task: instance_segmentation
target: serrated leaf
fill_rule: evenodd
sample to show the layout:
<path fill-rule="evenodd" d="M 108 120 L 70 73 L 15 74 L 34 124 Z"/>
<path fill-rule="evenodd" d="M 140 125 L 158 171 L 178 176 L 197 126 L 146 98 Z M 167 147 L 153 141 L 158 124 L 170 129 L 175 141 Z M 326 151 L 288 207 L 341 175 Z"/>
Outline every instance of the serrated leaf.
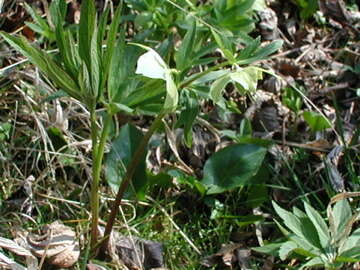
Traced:
<path fill-rule="evenodd" d="M 34 64 L 54 82 L 71 96 L 79 100 L 81 99 L 80 90 L 77 84 L 70 75 L 67 74 L 58 64 L 54 62 L 50 56 L 40 50 L 29 44 L 29 42 L 23 37 L 17 38 L 3 32 L 0 33 L 6 41 L 13 47 L 25 56 Z"/>
<path fill-rule="evenodd" d="M 57 25 L 55 29 L 56 41 L 61 56 L 64 63 L 64 66 L 67 72 L 72 75 L 75 79 L 78 73 L 78 66 L 73 55 L 73 51 L 76 49 L 71 47 L 75 45 L 70 42 L 70 35 L 71 35 L 70 31 L 65 31 L 61 25 Z"/>
<path fill-rule="evenodd" d="M 82 95 L 87 98 L 88 103 L 89 105 L 92 101 L 93 103 L 93 95 L 91 85 L 91 81 L 90 76 L 86 63 L 83 61 L 80 67 L 78 78 Z"/>
<path fill-rule="evenodd" d="M 51 30 L 45 19 L 44 19 L 29 5 L 25 2 L 25 8 L 26 10 L 30 15 L 34 21 L 39 27 L 45 31 L 51 32 Z"/>
<path fill-rule="evenodd" d="M 99 49 L 98 47 L 99 52 L 101 52 L 102 59 L 104 62 L 105 57 L 103 57 L 106 51 L 104 53 L 103 47 L 103 43 L 105 38 L 107 26 L 108 19 L 110 11 L 110 7 L 107 7 L 102 13 L 99 20 L 98 27 L 98 31 L 97 42 Z M 105 67 L 105 63 L 101 63 L 104 65 Z"/>
<path fill-rule="evenodd" d="M 51 94 L 42 100 L 41 103 L 49 102 L 54 100 L 59 99 L 59 98 L 68 96 L 68 95 L 65 91 L 61 90 L 59 90 Z"/>
<path fill-rule="evenodd" d="M 91 64 L 90 62 L 91 58 L 91 39 L 92 39 L 96 23 L 96 13 L 94 0 L 83 0 L 81 6 L 81 13 L 78 33 L 79 39 L 79 52 L 82 59 L 87 65 L 90 70 Z"/>
<path fill-rule="evenodd" d="M 207 194 L 214 194 L 223 192 L 237 187 L 246 185 L 257 172 L 261 166 L 266 153 L 267 149 L 259 146 L 247 144 L 235 144 L 227 147 L 213 154 L 206 162 L 204 168 L 204 177 L 201 183 L 208 188 Z"/>

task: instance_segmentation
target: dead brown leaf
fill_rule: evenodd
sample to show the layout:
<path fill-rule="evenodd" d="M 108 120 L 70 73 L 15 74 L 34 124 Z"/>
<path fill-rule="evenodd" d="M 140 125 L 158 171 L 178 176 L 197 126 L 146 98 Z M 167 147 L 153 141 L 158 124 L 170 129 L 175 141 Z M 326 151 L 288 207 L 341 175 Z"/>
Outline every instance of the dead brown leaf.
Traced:
<path fill-rule="evenodd" d="M 237 243 L 232 243 L 228 244 L 223 244 L 220 250 L 216 253 L 212 255 L 205 257 L 201 262 L 202 265 L 206 267 L 211 267 L 222 264 L 223 265 L 228 267 L 232 267 L 233 263 L 237 262 L 241 263 L 238 258 L 239 254 L 237 254 L 238 250 L 241 248 L 241 244 Z M 240 250 L 240 258 L 242 254 Z"/>
<path fill-rule="evenodd" d="M 56 221 L 46 226 L 42 229 L 42 235 L 28 235 L 27 241 L 32 253 L 37 257 L 46 259 L 48 263 L 62 268 L 68 268 L 75 264 L 79 258 L 80 252 L 78 240 L 76 238 L 76 234 L 74 230 L 70 227 L 63 225 L 60 221 Z"/>

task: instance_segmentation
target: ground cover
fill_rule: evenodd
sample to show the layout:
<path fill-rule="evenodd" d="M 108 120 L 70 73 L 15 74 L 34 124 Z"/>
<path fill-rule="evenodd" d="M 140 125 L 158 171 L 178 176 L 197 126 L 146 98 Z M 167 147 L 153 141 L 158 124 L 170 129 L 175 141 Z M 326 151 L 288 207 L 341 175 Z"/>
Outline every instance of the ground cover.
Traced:
<path fill-rule="evenodd" d="M 357 269 L 360 256 L 357 222 L 358 216 L 359 164 L 360 22 L 359 1 L 224 1 L 163 0 L 159 1 L 82 1 L 33 1 L 0 1 L 1 10 L 0 131 L 0 209 L 1 263 L 6 264 L 14 260 L 30 269 L 50 269 L 57 260 L 46 254 L 65 246 L 41 242 L 35 235 L 48 233 L 71 239 L 67 260 L 75 257 L 73 269 L 203 269 Z M 101 257 L 102 229 L 97 233 L 98 224 L 109 229 L 112 212 L 115 218 L 113 246 Z M 113 202 L 119 189 L 124 191 L 120 208 Z M 23 243 L 24 250 L 5 239 Z M 51 224 L 60 220 L 66 227 Z"/>

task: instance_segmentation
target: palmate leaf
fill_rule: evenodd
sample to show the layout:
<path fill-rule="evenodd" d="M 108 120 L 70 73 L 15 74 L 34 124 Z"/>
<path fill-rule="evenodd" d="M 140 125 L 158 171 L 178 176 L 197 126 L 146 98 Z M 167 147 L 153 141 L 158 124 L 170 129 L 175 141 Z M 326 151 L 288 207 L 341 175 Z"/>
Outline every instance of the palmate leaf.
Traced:
<path fill-rule="evenodd" d="M 290 212 L 285 210 L 279 206 L 273 201 L 273 206 L 277 214 L 283 219 L 284 223 L 295 235 L 288 236 L 294 241 L 297 242 L 298 246 L 303 248 L 310 252 L 318 254 L 321 248 L 319 241 L 319 237 L 317 233 L 316 229 L 310 220 L 302 211 L 294 209 L 294 214 Z"/>
<path fill-rule="evenodd" d="M 232 36 L 228 36 L 224 34 L 221 35 L 219 34 L 215 31 L 211 29 L 212 34 L 221 51 L 222 51 L 224 55 L 227 59 L 229 61 L 232 63 L 235 63 L 236 61 L 234 54 L 235 54 L 235 47 L 232 39 L 233 37 Z M 229 34 L 230 35 L 232 35 L 231 31 Z"/>
<path fill-rule="evenodd" d="M 81 101 L 81 92 L 79 87 L 75 80 L 65 71 L 56 63 L 55 63 L 49 55 L 33 46 L 23 37 L 17 38 L 1 31 L 1 36 L 14 48 L 25 56 L 34 64 L 53 81 L 60 87 L 69 95 Z"/>
<path fill-rule="evenodd" d="M 56 40 L 59 50 L 61 56 L 65 67 L 66 71 L 74 77 L 77 77 L 79 65 L 76 58 L 73 53 L 76 49 L 74 43 L 71 42 L 71 35 L 70 31 L 65 31 L 61 25 L 57 25 L 56 28 L 55 32 L 56 36 Z"/>

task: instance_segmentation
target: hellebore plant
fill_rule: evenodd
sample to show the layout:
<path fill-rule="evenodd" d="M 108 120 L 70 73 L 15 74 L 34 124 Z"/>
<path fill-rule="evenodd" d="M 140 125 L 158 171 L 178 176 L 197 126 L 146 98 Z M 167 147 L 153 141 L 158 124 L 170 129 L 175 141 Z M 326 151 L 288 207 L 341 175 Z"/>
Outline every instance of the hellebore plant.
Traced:
<path fill-rule="evenodd" d="M 59 53 L 54 56 L 32 45 L 23 37 L 17 37 L 1 32 L 2 37 L 13 47 L 29 59 L 46 76 L 58 87 L 69 96 L 83 103 L 90 114 L 92 149 L 91 218 L 91 247 L 95 252 L 98 242 L 99 197 L 99 191 L 105 146 L 108 140 L 114 116 L 119 113 L 126 114 L 148 114 L 156 117 L 144 135 L 135 128 L 128 129 L 139 139 L 124 172 L 118 180 L 117 194 L 106 225 L 103 244 L 105 246 L 111 231 L 123 197 L 131 182 L 135 186 L 145 186 L 146 182 L 143 178 L 135 185 L 134 180 L 140 164 L 144 164 L 147 145 L 151 137 L 161 124 L 164 117 L 170 113 L 177 113 L 177 109 L 181 108 L 179 104 L 187 110 L 180 111 L 180 118 L 185 119 L 185 139 L 187 144 L 191 145 L 191 127 L 198 113 L 199 99 L 210 99 L 216 104 L 224 102 L 222 94 L 227 83 L 234 83 L 241 93 L 255 91 L 257 81 L 261 78 L 262 70 L 254 66 L 243 68 L 239 66 L 249 64 L 267 57 L 282 45 L 278 40 L 262 48 L 259 39 L 248 38 L 243 50 L 238 54 L 235 46 L 239 41 L 233 36 L 221 36 L 219 30 L 205 31 L 198 31 L 195 21 L 191 22 L 180 46 L 174 51 L 172 38 L 162 42 L 158 50 L 165 56 L 174 56 L 176 69 L 170 69 L 159 53 L 149 47 L 139 44 L 143 38 L 135 36 L 132 43 L 125 43 L 125 34 L 121 22 L 121 4 L 117 7 L 109 27 L 107 24 L 109 13 L 108 9 L 97 18 L 94 0 L 82 0 L 80 24 L 75 34 L 65 25 L 66 9 L 66 0 L 54 0 L 50 5 L 51 24 L 47 25 L 43 19 L 32 12 L 33 20 L 39 25 L 29 24 L 36 31 L 42 33 L 52 31 L 49 36 L 54 37 Z M 221 50 L 227 59 L 219 64 L 216 58 L 207 56 L 218 48 Z M 213 63 L 212 67 L 194 74 L 194 67 L 205 65 Z M 214 194 L 218 191 L 237 187 L 233 184 L 223 189 L 212 189 Z M 41 27 L 48 29 L 42 32 Z M 250 172 L 248 179 L 254 173 Z M 102 121 L 102 128 L 98 123 Z M 231 68 L 219 70 L 225 67 Z"/>

